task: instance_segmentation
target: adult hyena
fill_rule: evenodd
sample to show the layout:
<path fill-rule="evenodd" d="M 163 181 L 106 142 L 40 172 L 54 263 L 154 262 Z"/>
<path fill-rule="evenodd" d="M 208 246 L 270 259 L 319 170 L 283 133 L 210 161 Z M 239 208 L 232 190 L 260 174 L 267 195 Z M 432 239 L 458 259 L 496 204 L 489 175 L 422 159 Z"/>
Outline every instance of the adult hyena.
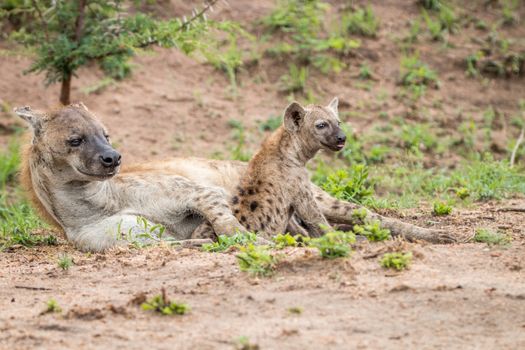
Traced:
<path fill-rule="evenodd" d="M 193 158 L 176 158 L 168 161 L 147 163 L 120 169 L 121 155 L 110 145 L 106 129 L 94 115 L 82 104 L 73 104 L 49 113 L 36 112 L 27 107 L 14 109 L 16 113 L 32 126 L 32 138 L 24 150 L 21 173 L 22 186 L 30 193 L 33 202 L 46 220 L 63 229 L 68 239 L 80 249 L 90 251 L 101 251 L 119 244 L 121 234 L 136 234 L 141 232 L 142 226 L 138 224 L 137 217 L 144 217 L 152 223 L 164 225 L 173 237 L 180 240 L 189 239 L 196 227 L 205 220 L 210 222 L 216 234 L 228 234 L 245 229 L 232 214 L 228 204 L 246 168 L 246 163 L 231 161 L 222 161 Z M 320 209 L 331 224 L 352 224 L 352 211 L 360 206 L 334 199 L 315 185 L 309 184 Z M 377 219 L 395 235 L 401 235 L 409 239 L 420 239 L 432 242 L 450 242 L 454 239 L 443 232 L 418 227 L 370 212 L 369 217 Z"/>

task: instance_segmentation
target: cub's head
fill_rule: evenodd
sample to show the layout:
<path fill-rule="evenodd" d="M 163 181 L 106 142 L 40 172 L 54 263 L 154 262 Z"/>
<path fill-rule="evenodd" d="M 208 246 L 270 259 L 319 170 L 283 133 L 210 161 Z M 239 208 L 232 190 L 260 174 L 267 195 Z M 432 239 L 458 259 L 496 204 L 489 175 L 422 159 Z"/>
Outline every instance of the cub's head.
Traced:
<path fill-rule="evenodd" d="M 312 105 L 303 108 L 298 102 L 293 102 L 286 108 L 284 118 L 284 126 L 287 131 L 298 136 L 304 144 L 313 149 L 325 149 L 333 151 L 339 151 L 345 146 L 346 136 L 340 127 L 340 121 L 338 115 L 338 99 L 334 98 L 327 107 Z"/>
<path fill-rule="evenodd" d="M 121 155 L 110 145 L 108 133 L 102 123 L 81 103 L 66 106 L 49 114 L 37 112 L 28 107 L 17 108 L 13 111 L 31 126 L 33 132 L 32 149 L 37 155 L 37 161 L 45 162 L 44 166 L 48 167 L 58 179 L 66 182 L 75 181 L 101 181 L 109 178 L 117 174 L 121 161 Z"/>

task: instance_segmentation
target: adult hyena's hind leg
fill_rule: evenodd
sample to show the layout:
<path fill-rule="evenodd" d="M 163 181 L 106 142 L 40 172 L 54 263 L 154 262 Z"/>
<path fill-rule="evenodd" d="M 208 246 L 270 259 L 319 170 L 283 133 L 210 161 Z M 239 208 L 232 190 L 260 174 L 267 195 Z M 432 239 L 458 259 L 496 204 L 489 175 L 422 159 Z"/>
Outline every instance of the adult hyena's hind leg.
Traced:
<path fill-rule="evenodd" d="M 315 198 L 318 204 L 326 218 L 333 226 L 338 224 L 349 225 L 360 224 L 352 216 L 353 210 L 364 208 L 367 212 L 367 217 L 371 219 L 380 221 L 382 226 L 389 229 L 393 236 L 400 236 L 410 241 L 421 240 L 427 241 L 433 243 L 453 243 L 458 241 L 455 237 L 442 230 L 430 229 L 403 222 L 397 219 L 385 217 L 369 210 L 357 204 L 347 202 L 335 199 L 315 185 L 312 185 Z"/>

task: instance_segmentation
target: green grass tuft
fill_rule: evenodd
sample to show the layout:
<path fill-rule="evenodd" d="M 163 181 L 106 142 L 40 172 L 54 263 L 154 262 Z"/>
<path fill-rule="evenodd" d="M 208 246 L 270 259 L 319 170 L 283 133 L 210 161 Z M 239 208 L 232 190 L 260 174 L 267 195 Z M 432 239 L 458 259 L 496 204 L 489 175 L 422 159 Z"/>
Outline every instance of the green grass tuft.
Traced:
<path fill-rule="evenodd" d="M 240 252 L 236 256 L 241 270 L 256 276 L 268 276 L 272 275 L 278 260 L 275 256 L 270 253 L 267 246 L 256 246 L 250 243 L 246 246 L 239 248 Z"/>
<path fill-rule="evenodd" d="M 245 246 L 251 243 L 255 243 L 257 238 L 255 233 L 247 232 L 249 233 L 237 233 L 231 236 L 223 235 L 218 236 L 217 242 L 205 244 L 202 247 L 203 250 L 209 252 L 222 252 L 232 247 L 237 247 Z"/>
<path fill-rule="evenodd" d="M 380 265 L 385 268 L 390 269 L 394 269 L 400 271 L 408 268 L 412 261 L 412 252 L 405 253 L 399 252 L 395 252 L 393 253 L 388 253 L 384 254 L 380 261 Z"/>
<path fill-rule="evenodd" d="M 476 230 L 474 238 L 473 238 L 475 242 L 486 243 L 489 245 L 507 245 L 512 241 L 511 237 L 502 233 L 501 232 L 486 228 L 480 228 Z"/>
<path fill-rule="evenodd" d="M 348 256 L 351 251 L 350 244 L 355 242 L 355 236 L 352 232 L 332 231 L 322 236 L 317 238 L 311 239 L 310 245 L 318 249 L 320 253 L 323 258 L 331 259 Z"/>

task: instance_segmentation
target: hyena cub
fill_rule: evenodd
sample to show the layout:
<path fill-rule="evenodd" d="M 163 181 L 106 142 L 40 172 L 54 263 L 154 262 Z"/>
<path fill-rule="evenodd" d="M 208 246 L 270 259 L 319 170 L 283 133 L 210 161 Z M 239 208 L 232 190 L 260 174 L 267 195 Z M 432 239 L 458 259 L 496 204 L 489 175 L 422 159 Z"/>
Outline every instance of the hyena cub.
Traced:
<path fill-rule="evenodd" d="M 234 214 L 244 227 L 268 239 L 273 234 L 286 232 L 293 215 L 299 220 L 309 236 L 319 236 L 324 233 L 320 226 L 330 227 L 315 200 L 305 164 L 321 149 L 340 151 L 344 146 L 346 137 L 339 126 L 338 109 L 338 101 L 335 97 L 327 107 L 310 105 L 303 107 L 295 101 L 285 109 L 283 125 L 267 138 L 249 163 L 248 167 L 231 199 L 231 206 Z M 306 233 L 295 224 L 294 231 Z"/>

